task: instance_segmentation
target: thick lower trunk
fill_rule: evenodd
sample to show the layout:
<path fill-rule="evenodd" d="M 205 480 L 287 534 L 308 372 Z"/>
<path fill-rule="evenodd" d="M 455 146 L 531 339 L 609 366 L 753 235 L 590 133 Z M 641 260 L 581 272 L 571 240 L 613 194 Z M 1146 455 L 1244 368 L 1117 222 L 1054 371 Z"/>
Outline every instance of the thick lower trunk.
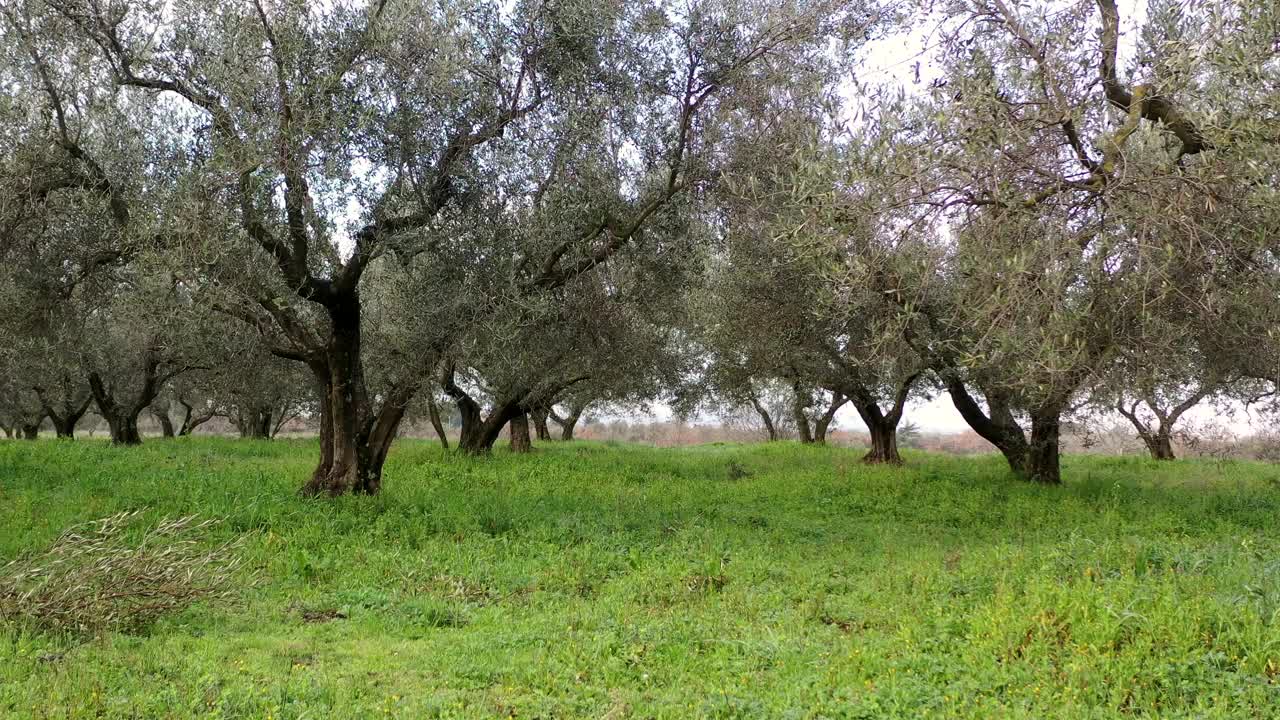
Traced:
<path fill-rule="evenodd" d="M 273 435 L 273 411 L 269 408 L 258 407 L 241 413 L 237 422 L 240 437 L 246 439 L 271 439 Z"/>
<path fill-rule="evenodd" d="M 905 379 L 899 386 L 894 398 L 894 403 L 887 413 L 881 407 L 879 397 L 864 384 L 856 379 L 851 379 L 843 390 L 845 401 L 849 402 L 857 412 L 868 430 L 871 447 L 862 459 L 868 463 L 892 464 L 897 465 L 903 462 L 897 447 L 897 428 L 902 418 L 903 412 L 910 388 L 916 377 L 914 375 Z"/>
<path fill-rule="evenodd" d="M 825 445 L 827 441 L 828 430 L 830 423 L 830 419 L 823 417 L 817 420 L 814 424 L 813 431 L 813 442 L 816 444 Z"/>
<path fill-rule="evenodd" d="M 171 438 L 175 437 L 175 432 L 173 424 L 167 412 L 153 412 L 153 417 L 160 426 L 163 438 Z"/>
<path fill-rule="evenodd" d="M 1143 439 L 1153 460 L 1172 460 L 1176 459 L 1172 444 L 1172 440 L 1169 432 L 1158 432 L 1143 436 Z"/>
<path fill-rule="evenodd" d="M 535 430 L 536 436 L 539 441 L 551 441 L 552 437 L 548 426 L 549 412 L 547 408 L 543 407 L 532 410 L 529 415 Z"/>
<path fill-rule="evenodd" d="M 1031 440 L 1028 445 L 1023 468 L 1021 475 L 1026 479 L 1036 483 L 1056 485 L 1061 484 L 1060 461 L 1060 412 L 1055 408 L 1048 410 L 1042 410 L 1032 414 Z"/>
<path fill-rule="evenodd" d="M 328 475 L 333 466 L 334 458 L 333 422 L 331 406 L 330 392 L 328 386 L 327 371 L 312 365 L 313 372 L 317 375 L 320 410 L 319 432 L 320 456 L 319 462 L 310 479 L 304 486 L 303 493 L 308 494 L 317 489 L 323 489 Z"/>
<path fill-rule="evenodd" d="M 365 432 L 333 409 L 343 403 L 334 400 L 342 393 L 330 386 L 321 396 L 320 460 L 311 478 L 302 489 L 303 496 L 338 496 L 346 494 L 376 494 L 381 490 L 383 466 L 403 413 L 403 408 L 384 409 L 372 429 Z M 352 409 L 348 406 L 343 412 L 352 413 Z"/>
<path fill-rule="evenodd" d="M 444 390 L 455 402 L 461 421 L 461 429 L 457 450 L 470 455 L 483 455 L 491 451 L 503 428 L 519 414 L 524 415 L 523 404 L 528 395 L 528 390 L 517 388 L 496 401 L 488 416 L 484 418 L 480 404 L 455 382 L 456 368 L 450 363 L 442 372 L 441 383 Z"/>
<path fill-rule="evenodd" d="M 511 419 L 509 423 L 509 433 L 510 437 L 509 448 L 513 453 L 529 453 L 532 448 L 527 414 L 523 412 L 518 412 Z"/>
<path fill-rule="evenodd" d="M 869 429 L 871 448 L 861 459 L 867 463 L 902 464 L 903 461 L 898 451 L 896 436 L 896 425 L 889 422 L 885 421 L 869 425 Z"/>
<path fill-rule="evenodd" d="M 356 494 L 377 494 L 381 489 L 383 465 L 407 405 L 417 386 L 395 387 L 383 401 L 382 409 L 374 416 L 365 388 L 361 352 L 360 304 L 357 295 L 328 306 L 332 333 L 322 357 L 307 362 L 318 382 L 321 404 L 320 461 L 310 480 L 302 487 L 302 494 L 308 496 Z"/>
<path fill-rule="evenodd" d="M 332 433 L 327 441 L 322 437 L 321 459 L 311 478 L 301 491 L 304 496 L 329 496 L 334 497 L 347 494 L 377 494 L 381 488 L 383 467 L 390 444 L 390 439 L 378 441 Z"/>
<path fill-rule="evenodd" d="M 42 389 L 37 388 L 36 392 L 42 402 L 44 415 L 48 418 L 55 432 L 56 437 L 60 439 L 74 439 L 75 427 L 86 413 L 93 400 L 91 395 L 86 395 L 78 400 L 74 398 L 66 398 L 63 402 L 56 404 L 49 402 Z"/>
<path fill-rule="evenodd" d="M 564 421 L 561 425 L 561 441 L 570 441 L 574 440 L 576 426 L 580 417 L 580 413 L 572 413 L 565 417 Z"/>
<path fill-rule="evenodd" d="M 37 423 L 35 424 L 25 424 L 20 427 L 21 439 L 32 441 L 38 439 L 39 429 L 40 425 Z"/>
<path fill-rule="evenodd" d="M 141 444 L 142 440 L 138 427 L 138 414 L 130 414 L 126 412 L 104 416 L 108 424 L 112 444 L 129 446 Z"/>
<path fill-rule="evenodd" d="M 462 426 L 458 446 L 458 450 L 471 455 L 484 455 L 490 452 L 500 436 L 502 429 L 512 421 L 516 414 L 524 414 L 519 410 L 519 401 L 506 401 L 494 407 L 488 417 L 482 417 L 477 405 L 474 411 L 464 410 L 459 404 L 462 420 Z"/>
<path fill-rule="evenodd" d="M 449 449 L 449 440 L 440 415 L 439 409 L 434 397 L 429 397 L 427 401 L 430 422 L 440 441 L 442 448 Z"/>
<path fill-rule="evenodd" d="M 74 439 L 74 431 L 79 418 L 62 418 L 58 419 L 51 419 L 57 439 Z"/>
<path fill-rule="evenodd" d="M 159 383 L 156 373 L 156 362 L 153 358 L 148 363 L 147 373 L 143 388 L 139 393 L 135 400 L 123 403 L 117 400 L 114 392 L 108 388 L 99 374 L 95 372 L 89 374 L 90 389 L 99 414 L 107 421 L 112 443 L 116 445 L 141 445 L 142 439 L 138 427 L 138 419 L 142 412 L 152 404 L 158 392 Z"/>
<path fill-rule="evenodd" d="M 806 412 L 808 404 L 805 402 L 807 395 L 797 382 L 793 387 L 792 413 L 799 441 L 804 444 L 814 444 L 814 437 L 812 432 L 809 418 Z"/>
<path fill-rule="evenodd" d="M 1023 432 L 1014 419 L 1007 403 L 999 397 L 988 397 L 988 404 L 991 417 L 987 416 L 962 382 L 955 379 L 946 379 L 946 386 L 954 405 L 968 425 L 979 435 L 996 447 L 1004 457 L 1014 473 L 1025 477 L 1029 446 Z"/>

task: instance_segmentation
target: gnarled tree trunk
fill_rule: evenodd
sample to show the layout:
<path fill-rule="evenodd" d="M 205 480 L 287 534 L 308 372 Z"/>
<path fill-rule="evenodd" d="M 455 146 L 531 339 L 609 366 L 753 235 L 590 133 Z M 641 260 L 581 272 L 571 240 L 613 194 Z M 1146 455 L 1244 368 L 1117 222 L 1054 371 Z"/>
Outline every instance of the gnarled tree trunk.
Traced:
<path fill-rule="evenodd" d="M 450 446 L 448 437 L 440 415 L 439 409 L 434 396 L 429 396 L 427 400 L 428 413 L 431 424 L 439 439 L 443 449 L 448 450 Z"/>
<path fill-rule="evenodd" d="M 317 380 L 321 402 L 321 459 L 310 480 L 304 485 L 302 492 L 305 496 L 356 494 L 377 494 L 381 487 L 383 466 L 407 407 L 418 388 L 418 384 L 408 383 L 392 387 L 383 398 L 381 408 L 375 411 L 366 389 L 361 358 L 361 333 L 359 296 L 353 292 L 333 299 L 326 305 L 332 328 L 330 340 L 323 353 L 309 358 L 308 364 Z"/>
<path fill-rule="evenodd" d="M 21 439 L 31 441 L 37 440 L 42 419 L 37 421 L 34 423 L 23 423 L 20 427 Z"/>
<path fill-rule="evenodd" d="M 138 427 L 138 416 L 125 414 L 114 414 L 110 417 L 104 416 L 108 423 L 111 440 L 114 445 L 136 445 L 141 444 L 142 440 Z"/>
<path fill-rule="evenodd" d="M 56 437 L 60 439 L 74 439 L 75 428 L 78 423 L 87 412 L 93 401 L 92 395 L 87 393 L 78 398 L 64 396 L 63 400 L 57 406 L 47 398 L 43 388 L 36 388 L 36 392 L 41 402 L 45 414 L 49 419 L 54 428 Z"/>
<path fill-rule="evenodd" d="M 274 408 L 264 405 L 252 405 L 247 408 L 242 408 L 237 412 L 236 424 L 240 437 L 246 439 L 260 439 L 267 440 L 272 439 L 274 432 Z"/>
<path fill-rule="evenodd" d="M 954 405 L 968 425 L 980 436 L 995 446 L 1004 456 L 1012 471 L 1020 476 L 1024 476 L 1028 444 L 1022 429 L 1016 422 L 1005 398 L 997 393 L 987 393 L 989 417 L 969 392 L 963 381 L 953 378 L 945 378 L 945 385 Z"/>
<path fill-rule="evenodd" d="M 528 418 L 526 412 L 518 412 L 511 419 L 509 423 L 509 430 L 510 438 L 509 447 L 512 452 L 519 453 L 531 453 L 532 446 L 530 435 Z"/>
<path fill-rule="evenodd" d="M 132 401 L 117 399 L 113 388 L 108 387 L 97 371 L 89 374 L 90 388 L 99 413 L 107 421 L 112 444 L 125 446 L 141 444 L 142 440 L 138 427 L 138 419 L 143 410 L 151 404 L 158 390 L 155 369 L 156 364 L 148 361 L 143 387 L 137 398 Z"/>
<path fill-rule="evenodd" d="M 461 452 L 472 455 L 482 455 L 490 452 L 504 427 L 518 414 L 523 414 L 522 403 L 528 391 L 517 388 L 496 401 L 488 416 L 484 416 L 482 407 L 462 388 L 456 384 L 455 376 L 456 368 L 450 363 L 445 366 L 441 376 L 441 384 L 446 393 L 454 400 L 460 416 L 461 426 L 458 448 Z"/>
<path fill-rule="evenodd" d="M 810 404 L 811 397 L 803 389 L 799 382 L 793 383 L 792 414 L 799 441 L 803 444 L 814 444 L 814 438 L 807 413 L 807 409 Z"/>
<path fill-rule="evenodd" d="M 1176 459 L 1172 444 L 1171 434 L 1166 430 L 1157 433 L 1147 438 L 1143 438 L 1145 443 L 1152 458 L 1156 460 L 1172 460 Z"/>
<path fill-rule="evenodd" d="M 548 424 L 550 411 L 549 405 L 541 403 L 530 409 L 528 414 L 535 430 L 536 436 L 539 441 L 551 441 L 552 439 Z"/>
<path fill-rule="evenodd" d="M 1031 436 L 1023 472 L 1024 477 L 1033 482 L 1056 485 L 1061 484 L 1060 461 L 1060 420 L 1062 409 L 1060 405 L 1051 405 L 1037 410 L 1031 414 Z"/>
<path fill-rule="evenodd" d="M 563 416 L 558 415 L 554 410 L 550 410 L 549 417 L 561 427 L 561 441 L 572 441 L 574 437 L 576 426 L 586 408 L 591 401 L 584 402 L 577 402 L 569 404 L 569 412 Z"/>
<path fill-rule="evenodd" d="M 892 426 L 887 422 L 882 421 L 869 425 L 869 432 L 871 447 L 867 453 L 863 456 L 862 460 L 867 463 L 902 464 L 903 461 L 899 453 L 896 438 L 896 426 Z"/>
<path fill-rule="evenodd" d="M 862 459 L 868 463 L 902 464 L 903 460 L 898 450 L 896 433 L 905 409 L 905 405 L 918 374 L 906 378 L 899 384 L 893 399 L 893 403 L 888 412 L 883 412 L 875 395 L 868 387 L 856 380 L 851 380 L 841 387 L 842 392 L 854 407 L 868 429 L 871 447 Z"/>
<path fill-rule="evenodd" d="M 1173 428 L 1183 415 L 1215 390 L 1218 384 L 1206 384 L 1191 393 L 1181 402 L 1167 409 L 1162 408 L 1154 393 L 1150 393 L 1142 400 L 1136 401 L 1127 408 L 1123 402 L 1117 402 L 1116 408 L 1134 427 L 1153 459 L 1158 460 L 1174 460 L 1175 456 L 1172 444 Z M 1145 403 L 1154 417 L 1155 423 L 1149 422 L 1139 415 L 1139 403 Z"/>
<path fill-rule="evenodd" d="M 770 414 L 754 393 L 749 396 L 751 404 L 761 419 L 765 427 L 769 442 L 778 441 L 779 437 L 776 427 Z"/>
<path fill-rule="evenodd" d="M 1033 482 L 1056 485 L 1061 483 L 1060 460 L 1060 417 L 1067 404 L 1064 400 L 1047 402 L 1031 412 L 1031 436 L 1029 441 L 1014 417 L 1007 398 L 996 392 L 985 392 L 990 415 L 986 414 L 970 394 L 962 381 L 948 377 L 946 385 L 955 406 L 972 429 L 999 449 L 1016 476 Z"/>
<path fill-rule="evenodd" d="M 162 437 L 167 438 L 171 438 L 175 437 L 175 429 L 167 411 L 153 410 L 152 415 L 159 425 L 162 432 Z"/>
<path fill-rule="evenodd" d="M 839 410 L 848 402 L 848 398 L 841 392 L 834 392 L 832 402 L 820 417 L 815 421 L 813 437 L 816 444 L 825 444 L 830 426 Z"/>
<path fill-rule="evenodd" d="M 206 408 L 199 413 L 196 413 L 194 407 L 183 399 L 179 397 L 178 402 L 184 409 L 183 419 L 177 433 L 179 437 L 191 436 L 195 429 L 216 417 L 218 413 L 214 410 Z"/>

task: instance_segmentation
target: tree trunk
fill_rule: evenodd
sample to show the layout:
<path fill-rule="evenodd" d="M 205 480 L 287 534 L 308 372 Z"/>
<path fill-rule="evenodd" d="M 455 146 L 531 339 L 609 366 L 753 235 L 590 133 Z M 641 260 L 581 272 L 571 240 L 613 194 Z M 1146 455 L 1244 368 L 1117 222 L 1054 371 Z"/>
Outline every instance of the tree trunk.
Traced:
<path fill-rule="evenodd" d="M 532 446 L 530 436 L 528 418 L 526 412 L 517 412 L 511 419 L 509 423 L 510 442 L 509 447 L 513 453 L 530 453 Z"/>
<path fill-rule="evenodd" d="M 416 385 L 395 386 L 383 401 L 380 411 L 374 413 L 365 388 L 361 352 L 361 325 L 359 296 L 353 294 L 333 301 L 327 306 L 332 330 L 330 339 L 322 355 L 308 361 L 320 387 L 321 409 L 321 457 L 313 476 L 301 489 L 304 496 L 356 494 L 377 494 L 381 487 L 383 465 L 408 403 L 417 389 Z"/>
<path fill-rule="evenodd" d="M 320 403 L 319 441 L 320 445 L 320 458 L 311 478 L 303 488 L 303 495 L 310 493 L 315 489 L 323 490 L 323 485 L 333 466 L 334 443 L 333 438 L 333 422 L 327 372 L 322 363 L 308 364 L 316 375 L 319 386 L 317 393 Z"/>
<path fill-rule="evenodd" d="M 517 413 L 521 413 L 519 401 L 507 400 L 498 404 L 492 409 L 487 417 L 483 417 L 477 403 L 474 410 L 464 410 L 462 404 L 458 403 L 462 421 L 462 427 L 458 445 L 458 450 L 471 455 L 483 455 L 489 453 L 500 436 L 502 429 L 510 423 Z"/>
<path fill-rule="evenodd" d="M 457 450 L 470 455 L 482 455 L 490 453 L 503 428 L 518 414 L 524 414 L 521 405 L 528 392 L 522 389 L 517 389 L 495 403 L 488 416 L 484 418 L 481 406 L 463 389 L 455 383 L 455 367 L 451 363 L 443 369 L 441 380 L 442 388 L 454 400 L 461 418 L 461 431 Z"/>
<path fill-rule="evenodd" d="M 1144 442 L 1154 460 L 1172 460 L 1176 459 L 1172 446 L 1172 441 L 1170 433 L 1166 429 L 1162 429 L 1153 434 L 1149 434 L 1143 437 Z"/>
<path fill-rule="evenodd" d="M 439 412 L 439 408 L 433 396 L 427 399 L 429 418 L 433 428 L 438 436 L 443 449 L 448 450 L 450 446 L 448 437 Z"/>
<path fill-rule="evenodd" d="M 381 488 L 383 466 L 412 392 L 404 389 L 392 391 L 394 395 L 386 400 L 381 411 L 362 424 L 353 422 L 354 418 L 344 417 L 342 413 L 353 413 L 351 405 L 346 402 L 340 385 L 332 384 L 321 391 L 320 448 L 320 460 L 311 478 L 300 490 L 304 496 L 337 496 L 345 494 L 377 494 Z M 334 407 L 343 407 L 341 412 L 335 411 Z"/>
<path fill-rule="evenodd" d="M 902 408 L 900 402 L 887 416 L 882 412 L 874 396 L 862 386 L 850 389 L 851 402 L 868 429 L 871 448 L 862 458 L 863 462 L 875 464 L 890 464 L 901 465 L 903 461 L 898 451 L 896 434 Z"/>
<path fill-rule="evenodd" d="M 565 416 L 561 416 L 554 410 L 554 406 L 548 406 L 548 417 L 561 427 L 561 441 L 573 441 L 575 428 L 585 410 L 594 401 L 589 400 L 570 403 L 568 412 Z"/>
<path fill-rule="evenodd" d="M 549 416 L 549 408 L 540 405 L 529 412 L 530 418 L 535 429 L 536 436 L 539 441 L 551 441 L 552 439 L 548 424 Z"/>
<path fill-rule="evenodd" d="M 863 462 L 877 464 L 890 464 L 901 465 L 903 461 L 898 451 L 896 436 L 896 426 L 887 422 L 880 422 L 869 426 L 871 448 L 862 458 Z"/>
<path fill-rule="evenodd" d="M 1183 413 L 1204 397 L 1207 391 L 1200 391 L 1185 402 L 1168 412 L 1162 412 L 1153 399 L 1146 402 L 1156 419 L 1155 428 L 1139 416 L 1136 402 L 1127 409 L 1123 402 L 1117 403 L 1116 408 L 1134 427 L 1153 459 L 1158 460 L 1175 460 L 1171 437 L 1172 428 Z"/>
<path fill-rule="evenodd" d="M 869 463 L 903 464 L 897 445 L 897 428 L 902 418 L 911 389 L 920 374 L 916 373 L 903 379 L 899 384 L 888 413 L 881 410 L 880 400 L 875 393 L 856 377 L 849 379 L 841 388 L 841 392 L 853 406 L 868 429 L 871 447 L 862 460 Z"/>
<path fill-rule="evenodd" d="M 324 353 L 324 376 L 320 378 L 323 393 L 327 399 L 331 449 L 327 469 L 319 467 L 303 491 L 305 495 L 375 494 L 380 490 L 382 464 L 373 462 L 377 456 L 361 446 L 359 435 L 359 417 L 365 397 L 364 381 L 360 357 L 361 345 L 361 323 L 359 303 L 354 297 L 341 301 L 334 301 L 327 309 L 331 323 L 331 337 Z"/>
<path fill-rule="evenodd" d="M 799 441 L 803 444 L 814 444 L 814 438 L 806 410 L 809 404 L 805 402 L 806 393 L 802 389 L 800 384 L 797 382 L 793 384 L 793 394 L 792 413 Z"/>
<path fill-rule="evenodd" d="M 1002 453 L 1013 472 L 1021 477 L 1025 477 L 1025 467 L 1028 456 L 1029 446 L 1021 427 L 1017 425 L 1006 400 L 998 394 L 992 393 L 987 395 L 990 416 L 984 413 L 963 382 L 954 378 L 946 378 L 945 384 L 954 405 L 968 425 L 979 435 L 992 444 Z"/>
<path fill-rule="evenodd" d="M 153 411 L 152 416 L 157 421 L 161 428 L 163 438 L 171 438 L 175 437 L 175 432 L 173 424 L 167 412 Z"/>
<path fill-rule="evenodd" d="M 561 441 L 573 441 L 574 437 L 576 426 L 581 416 L 581 410 L 572 411 L 564 417 L 561 426 L 562 430 L 561 435 Z"/>
<path fill-rule="evenodd" d="M 73 400 L 64 399 L 61 405 L 61 412 L 45 399 L 41 391 L 41 399 L 46 414 L 54 428 L 56 437 L 60 439 L 74 439 L 75 427 L 86 413 L 92 402 L 92 396 L 86 396 L 77 403 Z"/>
<path fill-rule="evenodd" d="M 114 445 L 141 445 L 142 439 L 138 427 L 137 415 L 130 415 L 126 412 L 109 416 L 103 415 L 108 423 L 111 440 Z"/>
<path fill-rule="evenodd" d="M 750 400 L 755 410 L 760 417 L 765 427 L 769 442 L 778 441 L 778 433 L 771 417 L 768 411 L 754 394 L 751 394 Z"/>
<path fill-rule="evenodd" d="M 211 420 L 216 416 L 215 412 L 206 409 L 197 415 L 194 411 L 194 407 L 184 400 L 180 399 L 177 401 L 184 407 L 184 414 L 183 419 L 177 434 L 181 437 L 191 436 L 195 429 Z"/>
<path fill-rule="evenodd" d="M 1037 483 L 1055 485 L 1061 484 L 1060 463 L 1060 407 L 1055 406 L 1032 412 L 1032 421 L 1031 438 L 1022 475 L 1026 479 Z"/>
<path fill-rule="evenodd" d="M 138 417 L 154 398 L 154 394 L 148 395 L 147 390 L 143 392 L 145 402 L 126 406 L 117 401 L 114 394 L 107 388 L 98 373 L 94 372 L 89 374 L 90 387 L 99 413 L 107 422 L 112 444 L 125 446 L 141 444 L 142 439 L 138 429 Z M 148 387 L 153 383 L 147 382 Z"/>
<path fill-rule="evenodd" d="M 260 439 L 264 440 L 271 439 L 273 434 L 273 411 L 270 407 L 258 406 L 250 406 L 247 412 L 242 410 L 238 413 L 236 425 L 242 439 Z"/>
<path fill-rule="evenodd" d="M 168 373 L 162 376 L 159 369 L 162 363 L 156 348 L 148 348 L 146 356 L 142 386 L 134 397 L 124 402 L 118 401 L 115 388 L 107 386 L 97 371 L 89 373 L 88 378 L 91 395 L 98 408 L 100 414 L 108 423 L 113 445 L 136 445 L 142 442 L 138 427 L 138 418 L 144 410 L 151 406 L 156 399 L 164 383 L 184 370 Z"/>
<path fill-rule="evenodd" d="M 41 423 L 38 421 L 33 424 L 24 424 L 20 426 L 21 438 L 24 440 L 32 441 L 37 440 Z"/>
<path fill-rule="evenodd" d="M 62 417 L 57 419 L 51 418 L 51 421 L 54 427 L 56 437 L 60 439 L 74 439 L 74 430 L 79 418 Z"/>
<path fill-rule="evenodd" d="M 831 404 L 821 417 L 818 418 L 814 426 L 814 442 L 818 444 L 826 444 L 827 436 L 829 428 L 840 408 L 847 403 L 848 399 L 843 393 L 837 392 L 833 394 L 833 399 Z"/>
<path fill-rule="evenodd" d="M 13 439 L 14 433 L 14 429 L 6 423 L 0 427 L 3 431 L 6 439 Z"/>

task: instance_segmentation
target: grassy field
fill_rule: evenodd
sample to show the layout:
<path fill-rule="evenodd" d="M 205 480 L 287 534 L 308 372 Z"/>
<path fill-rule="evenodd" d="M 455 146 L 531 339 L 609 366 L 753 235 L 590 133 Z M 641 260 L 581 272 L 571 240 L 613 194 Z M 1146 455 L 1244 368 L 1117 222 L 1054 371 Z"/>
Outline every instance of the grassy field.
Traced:
<path fill-rule="evenodd" d="M 13 622 L 0 627 L 0 718 L 220 718 L 686 718 L 691 717 L 1280 718 L 1280 468 L 1249 463 L 1155 462 L 1131 458 L 1067 457 L 1064 488 L 1036 488 L 1009 479 L 999 459 L 912 455 L 905 469 L 865 468 L 853 450 L 787 444 L 666 449 L 587 443 L 552 445 L 530 455 L 464 460 L 424 442 L 398 442 L 386 469 L 386 492 L 379 497 L 308 501 L 294 493 L 313 461 L 313 443 L 183 439 L 118 450 L 99 442 L 0 443 L 0 560 L 45 547 L 71 524 L 143 507 L 149 522 L 190 512 L 226 518 L 210 542 L 244 534 L 244 585 L 232 602 L 198 604 L 138 633 L 76 639 Z"/>

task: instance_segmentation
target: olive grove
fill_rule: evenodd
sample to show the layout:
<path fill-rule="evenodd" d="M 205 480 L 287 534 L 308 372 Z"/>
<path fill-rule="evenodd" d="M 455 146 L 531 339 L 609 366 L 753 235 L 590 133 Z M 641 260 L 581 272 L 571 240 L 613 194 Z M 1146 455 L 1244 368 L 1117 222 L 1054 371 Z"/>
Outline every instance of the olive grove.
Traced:
<path fill-rule="evenodd" d="M 1117 0 L 932 2 L 464 0 L 15 0 L 0 7 L 0 328 L 0 423 L 8 435 L 35 438 L 44 424 L 66 439 L 89 411 L 105 419 L 115 444 L 141 443 L 140 418 L 152 417 L 165 435 L 182 436 L 221 416 L 247 437 L 270 438 L 295 416 L 318 426 L 319 459 L 302 492 L 310 495 L 377 494 L 388 453 L 407 418 L 425 415 L 448 446 L 444 417 L 458 418 L 457 451 L 483 456 L 507 433 L 512 451 L 573 434 L 587 409 L 743 412 L 759 417 L 768 437 L 823 443 L 843 412 L 867 427 L 869 463 L 902 463 L 896 436 L 911 401 L 942 397 L 1027 480 L 1057 484 L 1064 421 L 1084 411 L 1125 417 L 1156 459 L 1171 459 L 1177 422 L 1201 402 L 1266 398 L 1280 378 L 1280 10 L 1265 0 L 1149 0 L 1141 14 Z M 915 57 L 915 76 L 896 82 L 865 76 L 871 47 L 931 27 L 931 40 Z"/>

